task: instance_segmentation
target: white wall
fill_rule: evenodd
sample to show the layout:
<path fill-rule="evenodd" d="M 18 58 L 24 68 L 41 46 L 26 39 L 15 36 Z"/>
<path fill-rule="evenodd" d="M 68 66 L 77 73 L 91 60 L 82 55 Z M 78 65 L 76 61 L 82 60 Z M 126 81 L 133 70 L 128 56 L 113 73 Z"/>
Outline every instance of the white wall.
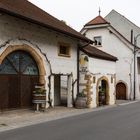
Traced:
<path fill-rule="evenodd" d="M 116 62 L 112 61 L 104 60 L 102 59 L 92 58 L 90 56 L 89 67 L 90 72 L 94 73 L 109 74 L 115 74 L 116 72 Z"/>
<path fill-rule="evenodd" d="M 118 59 L 117 63 L 116 64 L 116 82 L 122 81 L 126 83 L 127 87 L 127 97 L 128 99 L 133 95 L 132 90 L 133 85 L 131 83 L 133 80 L 133 78 L 131 82 L 130 83 L 130 79 L 133 75 L 133 55 L 132 50 L 128 48 L 130 46 L 128 46 L 124 43 L 117 37 L 112 32 L 111 34 L 107 28 L 99 28 L 95 29 L 89 29 L 86 33 L 86 37 L 87 37 L 93 40 L 93 37 L 96 36 L 102 36 L 102 47 L 98 47 L 98 49 L 100 49 L 112 55 L 117 57 Z"/>
<path fill-rule="evenodd" d="M 109 89 L 109 94 L 110 98 L 109 103 L 111 105 L 115 104 L 115 84 L 116 80 L 115 82 L 116 66 L 116 62 L 112 61 L 102 60 L 103 59 L 91 58 L 90 56 L 89 61 L 89 70 L 92 74 L 92 75 L 96 77 L 96 81 L 97 82 L 93 83 L 93 99 L 94 99 L 93 103 L 97 102 L 96 101 L 96 95 L 97 83 L 98 79 L 104 76 L 105 77 L 108 79 Z M 113 83 L 111 83 L 111 78 L 113 75 Z"/>

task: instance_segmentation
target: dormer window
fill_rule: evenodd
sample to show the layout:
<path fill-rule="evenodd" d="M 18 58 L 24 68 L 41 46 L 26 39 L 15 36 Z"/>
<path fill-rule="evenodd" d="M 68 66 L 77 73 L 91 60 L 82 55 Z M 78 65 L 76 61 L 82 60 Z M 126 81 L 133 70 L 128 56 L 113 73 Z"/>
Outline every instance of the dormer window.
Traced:
<path fill-rule="evenodd" d="M 94 45 L 97 46 L 102 46 L 102 37 L 101 36 L 97 36 L 95 37 L 94 38 L 94 43 L 95 41 Z"/>

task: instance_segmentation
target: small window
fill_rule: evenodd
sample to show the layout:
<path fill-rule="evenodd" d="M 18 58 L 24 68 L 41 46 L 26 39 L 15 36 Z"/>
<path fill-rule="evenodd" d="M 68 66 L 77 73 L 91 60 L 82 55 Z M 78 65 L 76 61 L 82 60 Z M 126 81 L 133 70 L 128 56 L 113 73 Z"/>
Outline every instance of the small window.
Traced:
<path fill-rule="evenodd" d="M 101 36 L 98 36 L 94 37 L 95 44 L 94 42 L 95 46 L 101 46 L 102 44 L 102 40 Z"/>
<path fill-rule="evenodd" d="M 59 56 L 70 57 L 70 45 L 66 44 L 59 43 L 59 53 L 58 54 Z"/>

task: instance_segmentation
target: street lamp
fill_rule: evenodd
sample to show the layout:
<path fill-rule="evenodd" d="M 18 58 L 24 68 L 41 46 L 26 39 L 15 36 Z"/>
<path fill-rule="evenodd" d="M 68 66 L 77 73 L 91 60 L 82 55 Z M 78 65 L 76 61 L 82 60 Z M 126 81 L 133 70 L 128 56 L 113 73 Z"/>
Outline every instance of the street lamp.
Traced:
<path fill-rule="evenodd" d="M 136 86 L 135 88 L 136 84 L 136 61 L 135 63 L 136 59 L 136 51 L 137 43 L 137 39 L 140 35 L 139 33 L 138 35 L 134 37 L 134 97 L 133 98 L 135 101 L 136 97 Z"/>

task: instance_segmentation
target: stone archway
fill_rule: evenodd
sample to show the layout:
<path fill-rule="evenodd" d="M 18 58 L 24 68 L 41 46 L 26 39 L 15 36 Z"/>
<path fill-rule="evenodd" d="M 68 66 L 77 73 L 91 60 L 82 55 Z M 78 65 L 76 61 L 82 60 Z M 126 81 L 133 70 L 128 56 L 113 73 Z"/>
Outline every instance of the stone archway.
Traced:
<path fill-rule="evenodd" d="M 7 55 L 15 51 L 20 50 L 28 52 L 34 59 L 36 62 L 38 66 L 39 72 L 39 83 L 41 84 L 45 84 L 45 76 L 46 74 L 42 58 L 41 57 L 33 48 L 28 45 L 24 44 L 25 45 L 12 45 L 8 46 L 0 56 L 0 64 L 1 64 L 3 60 L 4 60 Z"/>
<path fill-rule="evenodd" d="M 39 83 L 41 84 L 45 84 L 45 71 L 42 58 L 41 58 L 35 50 L 31 47 L 27 45 L 16 45 L 14 46 L 10 46 L 7 48 L 5 50 L 0 56 L 0 84 L 0 110 L 23 108 L 30 108 L 32 105 L 32 95 L 35 85 Z"/>
<path fill-rule="evenodd" d="M 108 79 L 104 76 L 100 78 L 99 78 L 97 82 L 96 89 L 96 102 L 98 107 L 99 105 L 99 88 L 101 85 L 101 83 L 104 84 L 105 88 L 105 92 L 104 90 L 105 94 L 105 103 L 103 104 L 108 105 L 109 105 L 110 98 L 109 93 L 109 83 Z"/>
<path fill-rule="evenodd" d="M 117 82 L 116 89 L 116 99 L 121 100 L 126 100 L 126 89 L 127 91 L 126 84 L 123 82 L 119 82 L 118 84 Z"/>

